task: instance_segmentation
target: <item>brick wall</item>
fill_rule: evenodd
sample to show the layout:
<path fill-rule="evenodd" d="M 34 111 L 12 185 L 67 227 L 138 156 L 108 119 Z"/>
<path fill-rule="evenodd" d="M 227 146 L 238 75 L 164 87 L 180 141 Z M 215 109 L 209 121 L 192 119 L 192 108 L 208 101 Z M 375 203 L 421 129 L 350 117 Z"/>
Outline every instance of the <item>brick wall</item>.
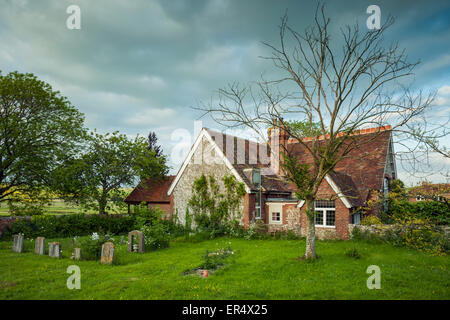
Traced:
<path fill-rule="evenodd" d="M 335 201 L 335 228 L 315 227 L 316 235 L 317 239 L 349 239 L 349 235 L 348 226 L 351 221 L 350 210 L 346 207 L 341 199 L 337 199 L 336 195 L 331 187 L 326 180 L 323 180 L 319 188 L 318 195 L 317 194 L 318 199 L 330 199 L 331 196 Z M 306 236 L 306 226 L 307 222 L 306 209 L 306 202 L 300 210 L 300 214 L 301 234 Z"/>

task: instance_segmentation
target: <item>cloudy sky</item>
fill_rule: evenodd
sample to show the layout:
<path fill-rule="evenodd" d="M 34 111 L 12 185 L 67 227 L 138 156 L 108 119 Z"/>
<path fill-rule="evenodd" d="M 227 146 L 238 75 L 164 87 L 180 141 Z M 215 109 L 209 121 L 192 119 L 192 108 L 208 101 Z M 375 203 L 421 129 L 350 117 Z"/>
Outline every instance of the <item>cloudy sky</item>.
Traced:
<path fill-rule="evenodd" d="M 172 151 L 181 140 L 188 146 L 194 133 L 194 121 L 201 116 L 190 108 L 211 99 L 216 90 L 233 81 L 247 82 L 258 79 L 261 74 L 274 75 L 272 64 L 258 57 L 269 53 L 261 41 L 276 43 L 280 18 L 287 9 L 290 24 L 299 31 L 311 24 L 316 5 L 316 1 L 210 0 L 135 0 L 131 1 L 115 0 L 57 0 L 0 0 L 0 69 L 4 74 L 14 70 L 33 73 L 60 91 L 86 116 L 86 125 L 101 132 L 120 131 L 129 135 L 145 135 L 151 130 L 156 132 L 166 153 L 172 156 L 173 171 L 178 168 L 179 157 Z M 411 61 L 422 60 L 415 73 L 415 88 L 438 90 L 437 103 L 450 110 L 450 1 L 384 1 L 325 1 L 333 28 L 337 30 L 346 24 L 358 24 L 364 28 L 368 17 L 366 10 L 369 5 L 376 4 L 381 8 L 382 22 L 389 14 L 397 19 L 387 35 L 387 41 L 397 41 L 400 47 L 405 48 Z M 66 27 L 67 7 L 74 4 L 81 8 L 81 30 L 71 30 Z M 437 158 L 437 165 L 440 169 L 450 164 Z M 435 181 L 442 180 L 438 173 L 431 178 Z M 214 126 L 204 118 L 203 126 Z M 403 180 L 414 181 L 412 178 L 402 175 Z"/>

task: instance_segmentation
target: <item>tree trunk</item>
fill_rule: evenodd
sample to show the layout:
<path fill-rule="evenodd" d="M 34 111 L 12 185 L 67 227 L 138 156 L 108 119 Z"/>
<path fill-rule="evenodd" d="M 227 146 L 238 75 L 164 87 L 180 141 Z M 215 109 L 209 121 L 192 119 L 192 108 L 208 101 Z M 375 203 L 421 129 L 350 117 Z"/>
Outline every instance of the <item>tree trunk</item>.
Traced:
<path fill-rule="evenodd" d="M 107 201 L 106 196 L 102 196 L 99 200 L 98 202 L 99 204 L 99 214 L 102 215 L 107 215 L 106 211 L 106 207 Z"/>
<path fill-rule="evenodd" d="M 304 257 L 306 259 L 313 259 L 317 258 L 316 251 L 315 230 L 314 207 L 314 200 L 310 199 L 306 199 L 306 213 L 307 217 L 306 232 L 306 251 Z"/>

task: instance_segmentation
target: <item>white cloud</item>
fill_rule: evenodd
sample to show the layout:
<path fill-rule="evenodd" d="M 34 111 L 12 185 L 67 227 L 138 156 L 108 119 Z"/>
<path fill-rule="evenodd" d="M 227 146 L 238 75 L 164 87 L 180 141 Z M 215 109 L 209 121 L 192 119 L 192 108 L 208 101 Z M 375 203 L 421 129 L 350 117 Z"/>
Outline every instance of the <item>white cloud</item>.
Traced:
<path fill-rule="evenodd" d="M 150 125 L 159 125 L 165 122 L 169 122 L 175 115 L 176 113 L 175 109 L 167 108 L 161 109 L 153 108 L 140 112 L 136 113 L 124 119 L 125 124 L 132 126 L 143 127 L 147 127 Z"/>

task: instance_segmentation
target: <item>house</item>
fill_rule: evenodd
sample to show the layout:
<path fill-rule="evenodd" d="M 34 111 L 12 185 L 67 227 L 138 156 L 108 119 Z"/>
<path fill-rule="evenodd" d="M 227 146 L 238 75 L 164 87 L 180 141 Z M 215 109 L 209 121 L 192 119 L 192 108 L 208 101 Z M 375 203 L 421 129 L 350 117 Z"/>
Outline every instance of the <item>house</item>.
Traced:
<path fill-rule="evenodd" d="M 203 128 L 199 134 L 175 177 L 170 178 L 171 183 L 158 184 L 154 190 L 147 189 L 153 202 L 158 202 L 159 198 L 169 200 L 170 215 L 176 214 L 181 224 L 185 222 L 185 215 L 192 192 L 193 181 L 202 174 L 214 176 L 220 185 L 222 177 L 231 174 L 245 186 L 246 193 L 241 202 L 241 223 L 246 228 L 254 221 L 263 220 L 270 232 L 291 230 L 297 234 L 302 235 L 306 234 L 306 224 L 305 201 L 295 198 L 295 186 L 288 182 L 279 164 L 282 160 L 279 149 L 274 152 L 268 152 L 266 143 L 262 144 Z M 367 201 L 387 192 L 390 180 L 395 179 L 397 175 L 393 154 L 393 144 L 390 126 L 361 130 L 356 133 L 358 139 L 368 139 L 362 146 L 351 151 L 350 155 L 339 162 L 334 171 L 325 177 L 320 186 L 317 200 L 315 204 L 316 218 L 316 237 L 321 238 L 330 238 L 349 239 L 349 224 L 359 224 L 361 217 L 359 208 L 366 205 Z M 282 144 L 303 163 L 311 163 L 312 159 L 305 150 L 302 144 L 289 137 L 284 130 L 269 128 L 269 145 L 274 138 Z M 166 192 L 162 194 L 164 187 Z M 307 137 L 304 141 L 309 142 Z"/>
<path fill-rule="evenodd" d="M 450 200 L 450 184 L 446 183 L 433 184 L 427 182 L 423 182 L 420 186 L 413 187 L 408 190 L 408 198 L 410 202 L 427 201 L 433 200 L 435 201 L 444 202 Z"/>
<path fill-rule="evenodd" d="M 126 197 L 125 201 L 128 206 L 128 213 L 132 212 L 130 210 L 131 205 L 139 205 L 145 203 L 149 207 L 157 207 L 161 209 L 166 215 L 166 216 L 170 217 L 172 212 L 171 197 L 167 195 L 167 191 L 175 176 L 168 176 L 163 179 L 157 180 L 152 180 L 150 179 L 141 183 Z"/>

